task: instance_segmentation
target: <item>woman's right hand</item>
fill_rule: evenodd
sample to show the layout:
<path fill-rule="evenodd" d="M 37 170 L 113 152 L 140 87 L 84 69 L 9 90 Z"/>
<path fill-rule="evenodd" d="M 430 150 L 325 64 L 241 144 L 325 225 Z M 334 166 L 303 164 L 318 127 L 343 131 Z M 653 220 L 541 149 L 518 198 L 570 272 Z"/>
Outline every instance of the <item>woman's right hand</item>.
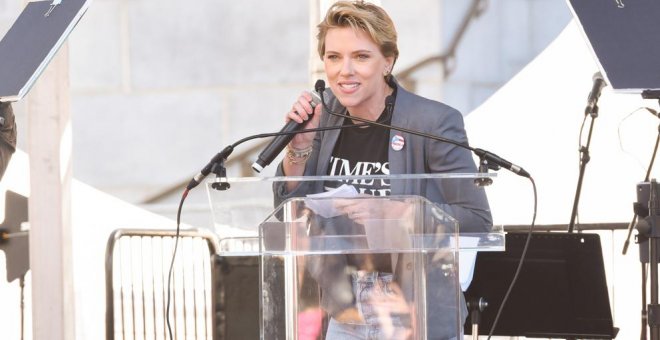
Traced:
<path fill-rule="evenodd" d="M 286 116 L 286 121 L 293 120 L 299 123 L 305 122 L 303 128 L 308 129 L 319 127 L 320 118 L 322 110 L 321 105 L 317 105 L 314 109 L 311 105 L 312 97 L 309 92 L 302 92 Z M 286 176 L 301 176 L 304 172 L 306 162 L 309 156 L 298 159 L 294 157 L 285 157 L 283 164 L 283 171 Z M 295 135 L 289 144 L 289 148 L 300 151 L 305 150 L 311 150 L 311 149 L 316 132 L 309 132 L 307 133 L 299 133 Z M 290 193 L 298 184 L 291 181 L 287 183 L 287 189 Z"/>
<path fill-rule="evenodd" d="M 317 105 L 316 108 L 312 108 L 311 104 L 312 98 L 311 94 L 304 90 L 293 105 L 291 109 L 286 116 L 286 121 L 293 120 L 299 123 L 307 122 L 304 126 L 305 129 L 309 129 L 318 127 L 322 110 L 321 105 Z M 311 132 L 307 133 L 302 133 L 296 134 L 290 143 L 290 146 L 295 149 L 300 150 L 306 149 L 312 146 L 312 143 L 315 136 L 315 132 Z"/>

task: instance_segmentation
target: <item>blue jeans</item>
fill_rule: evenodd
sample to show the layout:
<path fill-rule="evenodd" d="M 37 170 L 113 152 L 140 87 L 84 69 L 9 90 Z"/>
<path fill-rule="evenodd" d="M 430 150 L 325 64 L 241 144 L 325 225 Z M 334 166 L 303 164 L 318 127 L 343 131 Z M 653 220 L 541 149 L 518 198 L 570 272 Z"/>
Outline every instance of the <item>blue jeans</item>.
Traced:
<path fill-rule="evenodd" d="M 366 340 L 381 339 L 385 340 L 412 339 L 414 323 L 411 313 L 412 309 L 408 305 L 397 283 L 393 281 L 393 275 L 389 273 L 358 271 L 352 275 L 352 287 L 355 298 L 355 307 L 362 318 L 363 322 L 343 323 L 331 318 L 328 327 L 325 340 Z M 435 340 L 439 339 L 456 340 L 463 339 L 462 335 L 455 336 L 455 331 L 450 330 L 455 318 L 451 315 L 445 315 L 448 320 L 427 320 L 429 329 L 428 340 Z M 454 314 L 454 309 L 448 309 L 443 311 Z"/>
<path fill-rule="evenodd" d="M 352 274 L 353 291 L 356 301 L 356 308 L 363 321 L 358 323 L 341 323 L 334 319 L 330 320 L 326 336 L 326 340 L 363 339 L 367 340 L 378 339 L 407 339 L 412 330 L 411 323 L 410 309 L 393 279 L 393 275 L 389 273 L 357 271 L 359 272 Z"/>

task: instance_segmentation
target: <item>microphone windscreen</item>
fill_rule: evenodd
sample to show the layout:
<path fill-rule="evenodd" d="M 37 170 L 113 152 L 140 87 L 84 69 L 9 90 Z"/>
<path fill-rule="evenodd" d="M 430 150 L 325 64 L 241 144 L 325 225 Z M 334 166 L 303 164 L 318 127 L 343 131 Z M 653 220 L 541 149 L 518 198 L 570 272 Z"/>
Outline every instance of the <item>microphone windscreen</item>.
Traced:
<path fill-rule="evenodd" d="M 322 79 L 318 79 L 315 84 L 314 88 L 317 93 L 321 94 L 325 89 L 325 81 Z"/>

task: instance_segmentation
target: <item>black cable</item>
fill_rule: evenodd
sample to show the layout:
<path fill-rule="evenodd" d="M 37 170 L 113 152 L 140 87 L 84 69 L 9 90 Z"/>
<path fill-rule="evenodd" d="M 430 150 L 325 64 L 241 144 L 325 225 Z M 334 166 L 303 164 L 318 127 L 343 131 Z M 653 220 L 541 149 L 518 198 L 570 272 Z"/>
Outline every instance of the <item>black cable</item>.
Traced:
<path fill-rule="evenodd" d="M 177 217 L 175 239 L 175 243 L 171 261 L 168 273 L 166 313 L 165 318 L 170 339 L 174 339 L 173 337 L 169 315 L 171 300 L 171 283 L 175 259 L 179 240 L 182 209 L 184 202 L 189 192 L 201 182 L 211 171 L 215 164 L 227 159 L 235 147 L 243 143 L 254 139 L 278 136 L 292 133 L 290 132 L 277 132 L 275 133 L 266 133 L 249 136 L 238 141 L 230 145 L 214 156 L 210 162 L 203 169 L 199 174 L 192 179 L 183 193 L 179 205 L 177 212 Z M 310 129 L 305 129 L 294 132 L 297 133 L 302 133 L 320 131 L 367 126 L 367 123 L 328 127 L 322 127 Z"/>
<path fill-rule="evenodd" d="M 518 278 L 522 268 L 528 249 L 531 239 L 533 230 L 535 223 L 537 212 L 537 205 L 538 201 L 537 194 L 537 189 L 534 180 L 530 175 L 529 179 L 532 184 L 534 195 L 534 210 L 532 222 L 530 226 L 525 244 L 523 248 L 519 262 L 516 271 L 507 291 L 500 305 L 497 313 L 489 332 L 488 339 L 489 340 L 493 334 L 498 322 L 504 307 L 515 284 Z"/>
<path fill-rule="evenodd" d="M 578 145 L 581 149 L 582 145 L 582 136 L 584 131 L 585 123 L 586 125 L 586 120 L 589 115 L 584 115 L 584 117 L 580 127 L 578 142 Z M 580 156 L 579 159 L 580 160 L 581 160 Z"/>
<path fill-rule="evenodd" d="M 660 127 L 659 125 L 658 134 L 650 162 L 647 171 L 645 178 L 645 182 L 650 180 L 650 176 L 657 154 L 660 143 Z"/>
<path fill-rule="evenodd" d="M 173 272 L 173 268 L 179 239 L 182 208 L 184 202 L 187 196 L 188 196 L 189 190 L 185 189 L 182 195 L 177 212 L 176 232 L 175 237 L 175 243 L 171 261 L 168 273 L 167 290 L 166 318 L 167 327 L 169 335 L 171 340 L 174 340 L 171 327 L 169 315 L 171 298 L 171 283 Z"/>

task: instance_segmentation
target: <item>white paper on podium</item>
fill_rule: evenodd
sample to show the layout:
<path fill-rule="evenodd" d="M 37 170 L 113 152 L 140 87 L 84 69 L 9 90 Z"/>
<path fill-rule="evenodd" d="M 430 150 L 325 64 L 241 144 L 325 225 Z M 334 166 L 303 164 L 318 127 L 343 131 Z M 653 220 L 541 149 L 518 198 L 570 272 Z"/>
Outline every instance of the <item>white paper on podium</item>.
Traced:
<path fill-rule="evenodd" d="M 344 213 L 334 207 L 332 200 L 319 200 L 311 199 L 306 201 L 306 205 L 317 214 L 325 218 L 329 218 L 341 215 Z M 309 198 L 350 198 L 358 196 L 358 191 L 351 185 L 344 184 L 332 190 L 316 194 L 310 194 L 306 196 Z"/>

